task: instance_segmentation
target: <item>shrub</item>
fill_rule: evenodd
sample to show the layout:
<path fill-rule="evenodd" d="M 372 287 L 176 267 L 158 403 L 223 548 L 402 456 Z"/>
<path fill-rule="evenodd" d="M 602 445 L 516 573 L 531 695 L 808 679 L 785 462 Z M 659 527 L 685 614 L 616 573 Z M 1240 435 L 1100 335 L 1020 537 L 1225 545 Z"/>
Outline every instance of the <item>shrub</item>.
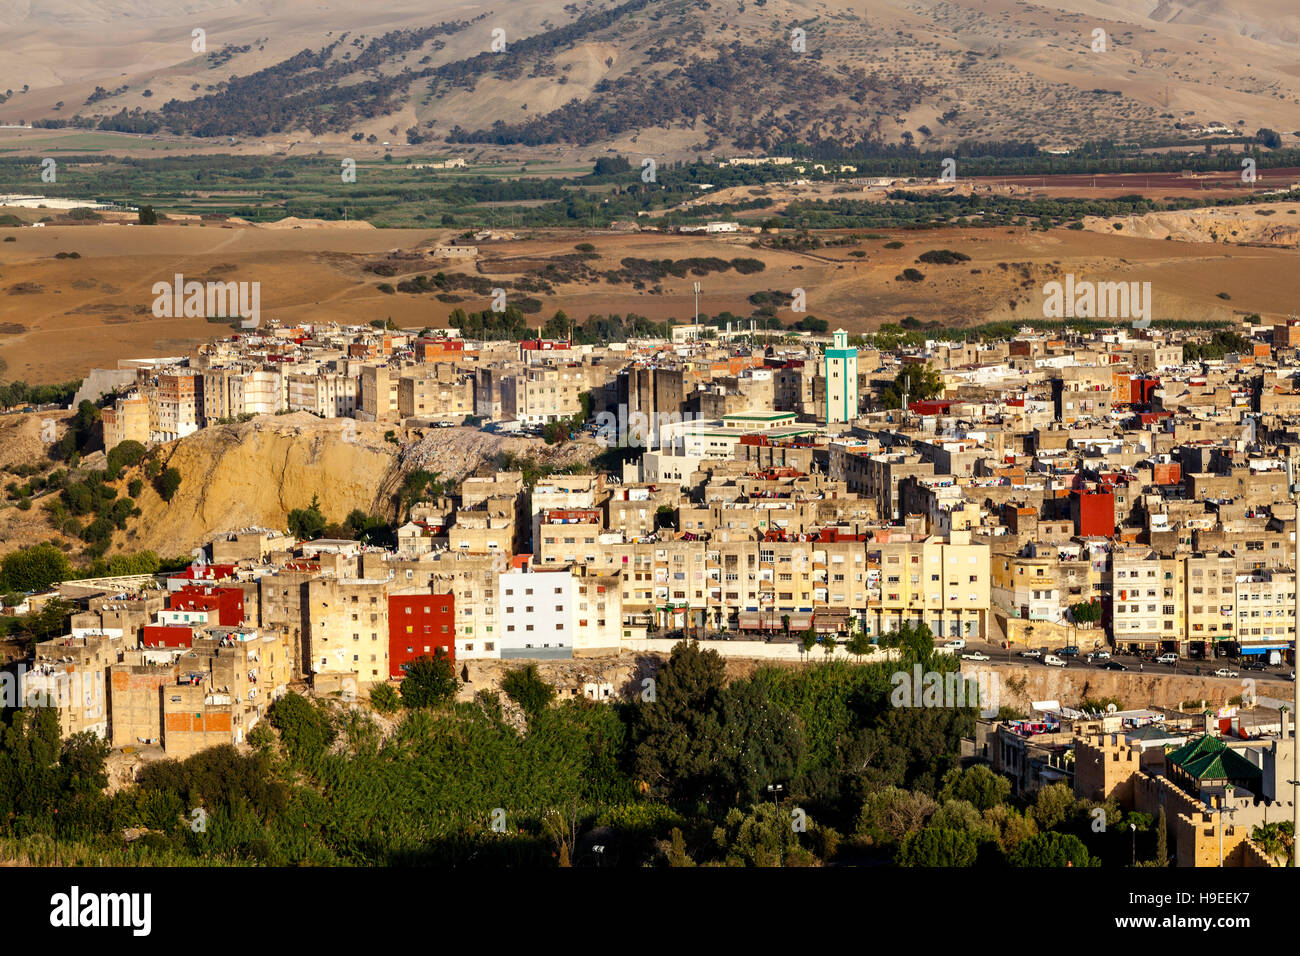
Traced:
<path fill-rule="evenodd" d="M 160 474 L 156 482 L 156 488 L 161 498 L 166 502 L 170 502 L 173 498 L 181 483 L 182 478 L 179 470 L 174 467 L 167 467 Z"/>

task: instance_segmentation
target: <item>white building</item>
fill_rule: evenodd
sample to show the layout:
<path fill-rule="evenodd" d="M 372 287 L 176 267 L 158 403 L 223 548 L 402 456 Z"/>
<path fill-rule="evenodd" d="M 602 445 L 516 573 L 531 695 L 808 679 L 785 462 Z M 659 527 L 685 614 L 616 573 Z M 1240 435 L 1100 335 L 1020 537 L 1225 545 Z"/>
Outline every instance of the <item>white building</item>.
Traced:
<path fill-rule="evenodd" d="M 559 571 L 509 571 L 497 577 L 498 611 L 497 653 L 503 659 L 559 659 L 572 657 L 577 627 L 577 590 L 574 576 L 567 569 Z"/>

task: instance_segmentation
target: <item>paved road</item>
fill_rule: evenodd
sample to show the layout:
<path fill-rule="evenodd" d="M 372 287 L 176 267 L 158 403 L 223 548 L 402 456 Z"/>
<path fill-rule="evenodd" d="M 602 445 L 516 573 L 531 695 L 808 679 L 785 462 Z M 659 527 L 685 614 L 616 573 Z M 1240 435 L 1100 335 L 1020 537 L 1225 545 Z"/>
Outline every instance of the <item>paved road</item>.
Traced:
<path fill-rule="evenodd" d="M 1290 686 L 1291 665 L 1280 665 L 1261 670 L 1246 669 L 1226 658 L 1207 660 L 1181 660 L 1175 665 L 1159 664 L 1143 660 L 1140 672 L 1138 658 L 1125 655 L 1118 655 L 1112 658 L 1128 668 L 1127 673 L 1160 674 L 1210 677 L 1216 669 L 1225 668 L 1239 672 L 1239 678 L 1223 678 L 1238 681 L 1242 678 L 1252 677 L 1261 682 L 1280 682 Z M 989 655 L 990 663 L 1008 662 L 1031 667 L 1048 667 L 1039 659 L 1021 657 L 1019 650 L 1013 648 L 1010 652 L 996 644 L 984 641 L 968 641 L 965 649 L 956 654 L 979 652 Z M 1104 670 L 1101 661 L 1087 663 L 1082 654 L 1076 658 L 1064 658 L 1067 662 L 1066 669 Z M 1089 648 L 1081 647 L 1081 651 L 1086 654 Z M 1199 665 L 1201 673 L 1197 676 L 1196 669 Z M 1127 672 L 1109 671 L 1117 674 Z"/>

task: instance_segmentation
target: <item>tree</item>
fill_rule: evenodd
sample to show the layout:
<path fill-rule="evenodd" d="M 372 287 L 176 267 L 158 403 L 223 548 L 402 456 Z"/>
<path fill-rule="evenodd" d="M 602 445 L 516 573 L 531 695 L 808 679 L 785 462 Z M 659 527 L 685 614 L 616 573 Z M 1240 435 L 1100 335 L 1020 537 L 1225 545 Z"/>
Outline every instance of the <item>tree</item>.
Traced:
<path fill-rule="evenodd" d="M 170 502 L 173 498 L 181 483 L 182 477 L 178 469 L 174 467 L 166 467 L 159 476 L 156 482 L 156 488 L 163 501 Z"/>
<path fill-rule="evenodd" d="M 144 205 L 139 208 L 138 213 L 138 222 L 142 225 L 156 225 L 158 222 L 158 216 L 154 208 L 150 205 Z"/>
<path fill-rule="evenodd" d="M 1102 606 L 1100 602 L 1094 601 L 1076 603 L 1071 606 L 1071 615 L 1074 621 L 1079 624 L 1090 624 L 1098 622 L 1102 615 Z"/>
<path fill-rule="evenodd" d="M 106 762 L 111 749 L 107 742 L 91 731 L 84 731 L 71 735 L 63 744 L 59 762 L 65 777 L 65 787 L 75 793 L 97 793 L 108 785 Z"/>
<path fill-rule="evenodd" d="M 792 713 L 769 699 L 764 689 L 750 681 L 740 681 L 724 689 L 720 696 L 721 708 L 716 769 L 718 790 L 735 805 L 752 804 L 760 800 L 768 785 L 794 777 L 803 752 L 803 736 Z"/>
<path fill-rule="evenodd" d="M 406 669 L 406 675 L 401 684 L 402 703 L 411 709 L 436 706 L 455 697 L 459 684 L 453 665 L 444 648 L 437 647 L 433 656 L 424 655 L 410 662 Z"/>
<path fill-rule="evenodd" d="M 1070 787 L 1061 783 L 1055 783 L 1038 789 L 1033 810 L 1033 815 L 1038 826 L 1044 830 L 1051 830 L 1066 822 L 1076 809 L 1076 802 Z"/>
<path fill-rule="evenodd" d="M 32 641 L 44 641 L 57 636 L 63 632 L 65 623 L 73 609 L 72 605 L 62 599 L 53 599 L 46 602 L 37 612 L 27 615 L 22 621 L 22 631 Z"/>
<path fill-rule="evenodd" d="M 383 714 L 393 714 L 401 707 L 401 701 L 397 692 L 391 685 L 384 683 L 373 685 L 369 692 L 369 700 L 372 707 L 376 712 Z"/>
<path fill-rule="evenodd" d="M 945 775 L 940 793 L 940 801 L 961 800 L 967 801 L 979 810 L 987 810 L 1006 802 L 1010 796 L 1011 784 L 1009 779 L 981 765 L 976 765 L 964 770 L 956 769 Z"/>
<path fill-rule="evenodd" d="M 657 793 L 677 798 L 694 799 L 705 795 L 713 778 L 720 740 L 721 698 L 724 679 L 723 661 L 715 650 L 702 650 L 696 641 L 678 643 L 655 677 L 655 700 L 635 707 L 631 723 L 635 773 Z"/>
<path fill-rule="evenodd" d="M 0 562 L 0 590 L 20 592 L 40 592 L 67 578 L 71 572 L 67 557 L 62 551 L 50 544 L 39 544 L 7 554 Z"/>
<path fill-rule="evenodd" d="M 1281 147 L 1282 143 L 1281 136 L 1275 131 L 1269 128 L 1261 128 L 1256 131 L 1255 137 L 1256 141 L 1268 148 L 1273 149 L 1277 149 Z"/>
<path fill-rule="evenodd" d="M 913 624 L 904 620 L 896 630 L 881 637 L 881 646 L 888 648 L 900 648 L 914 660 L 923 661 L 929 660 L 934 651 L 934 634 L 926 623 Z"/>
<path fill-rule="evenodd" d="M 327 524 L 327 520 L 320 510 L 318 496 L 314 495 L 308 508 L 291 509 L 287 517 L 287 526 L 290 533 L 299 540 L 307 541 L 320 537 Z"/>
<path fill-rule="evenodd" d="M 1100 861 L 1092 857 L 1083 843 L 1075 835 L 1056 832 L 1047 832 L 1033 835 L 1021 841 L 1009 856 L 1009 862 L 1016 867 L 1085 867 L 1100 866 Z"/>
<path fill-rule="evenodd" d="M 525 667 L 513 670 L 502 680 L 501 688 L 513 701 L 521 707 L 530 721 L 547 708 L 555 698 L 556 694 L 554 687 L 540 676 L 536 664 L 530 664 Z"/>
<path fill-rule="evenodd" d="M 890 385 L 886 386 L 882 393 L 882 405 L 888 409 L 898 409 L 902 407 L 902 399 L 905 393 L 909 402 L 926 400 L 942 393 L 943 389 L 942 381 L 937 371 L 928 365 L 916 364 L 908 364 L 903 367 Z"/>
<path fill-rule="evenodd" d="M 852 654 L 860 661 L 862 656 L 871 653 L 873 646 L 869 636 L 859 626 L 855 626 L 846 645 L 847 651 Z"/>
<path fill-rule="evenodd" d="M 278 731 L 290 759 L 299 764 L 310 764 L 323 755 L 335 737 L 335 732 L 326 714 L 315 704 L 303 696 L 290 692 L 284 697 L 272 704 L 268 711 L 268 719 Z"/>
<path fill-rule="evenodd" d="M 974 865 L 978 854 L 978 845 L 975 835 L 969 831 L 937 827 L 927 827 L 905 837 L 900 845 L 895 860 L 898 866 L 915 867 L 969 867 Z"/>
<path fill-rule="evenodd" d="M 800 845 L 799 838 L 792 826 L 789 812 L 766 802 L 755 805 L 747 812 L 735 807 L 727 813 L 721 825 L 714 829 L 714 844 L 726 853 L 726 865 L 766 867 L 818 865 L 814 855 Z"/>
<path fill-rule="evenodd" d="M 133 440 L 125 440 L 114 446 L 107 454 L 106 478 L 111 481 L 116 480 L 120 475 L 122 469 L 135 466 L 146 456 L 148 450 L 140 443 Z"/>
<path fill-rule="evenodd" d="M 881 788 L 867 795 L 858 819 L 857 831 L 878 841 L 885 839 L 898 842 L 923 827 L 938 809 L 935 801 L 925 793 L 916 793 L 890 785 Z"/>
<path fill-rule="evenodd" d="M 1156 865 L 1162 867 L 1168 866 L 1168 838 L 1166 812 L 1163 805 L 1159 810 L 1156 823 L 1157 831 L 1157 845 L 1155 861 Z"/>

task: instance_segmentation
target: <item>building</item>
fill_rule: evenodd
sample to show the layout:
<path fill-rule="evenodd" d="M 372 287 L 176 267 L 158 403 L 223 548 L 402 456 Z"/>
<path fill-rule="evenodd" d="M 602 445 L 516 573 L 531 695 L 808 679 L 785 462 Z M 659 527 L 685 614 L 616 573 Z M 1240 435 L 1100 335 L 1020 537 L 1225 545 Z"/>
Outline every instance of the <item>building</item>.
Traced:
<path fill-rule="evenodd" d="M 426 593 L 409 594 L 401 593 L 390 594 L 388 599 L 389 649 L 389 676 L 394 679 L 402 678 L 410 662 L 420 657 L 434 655 L 439 648 L 445 651 L 450 659 L 455 660 L 455 597 L 453 593 Z"/>
<path fill-rule="evenodd" d="M 826 384 L 826 424 L 848 422 L 858 417 L 858 362 L 857 349 L 848 347 L 846 330 L 840 329 L 833 333 L 833 346 L 826 350 L 822 369 Z"/>

